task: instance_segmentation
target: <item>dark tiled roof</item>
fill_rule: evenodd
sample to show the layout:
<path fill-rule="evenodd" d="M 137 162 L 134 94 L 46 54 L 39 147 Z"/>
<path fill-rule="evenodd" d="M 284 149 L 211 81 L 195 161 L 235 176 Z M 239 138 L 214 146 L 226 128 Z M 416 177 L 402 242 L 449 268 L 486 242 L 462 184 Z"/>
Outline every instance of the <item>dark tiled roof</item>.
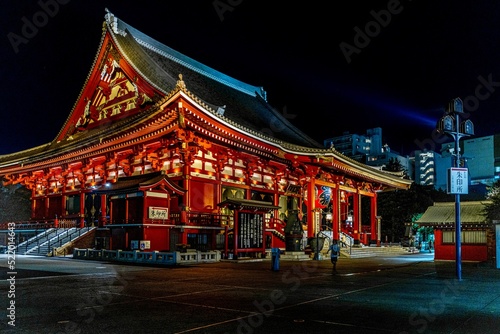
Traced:
<path fill-rule="evenodd" d="M 345 173 L 390 185 L 397 188 L 408 188 L 411 182 L 374 169 L 351 159 L 331 149 L 327 149 L 293 125 L 266 101 L 266 94 L 262 88 L 245 83 L 221 73 L 182 54 L 153 39 L 108 13 L 106 17 L 107 29 L 123 57 L 140 75 L 159 91 L 167 96 L 176 91 L 179 73 L 183 75 L 183 80 L 186 86 L 185 93 L 201 104 L 210 117 L 218 118 L 223 122 L 248 134 L 272 142 L 277 146 L 290 153 L 307 155 L 318 159 L 322 157 L 329 161 L 325 167 L 339 168 Z M 101 140 L 126 128 L 131 128 L 149 116 L 147 112 L 131 116 L 104 126 L 75 134 L 70 140 L 57 141 L 27 150 L 7 155 L 0 156 L 0 168 L 8 168 L 17 164 L 21 166 L 41 161 L 69 152 L 100 144 Z M 141 181 L 129 180 L 130 184 L 123 183 L 112 185 L 124 189 L 130 186 L 136 187 Z M 223 115 L 218 115 L 217 109 L 225 105 Z M 334 167 L 333 161 L 339 162 Z"/>
<path fill-rule="evenodd" d="M 267 102 L 265 98 L 265 93 L 261 87 L 253 86 L 239 81 L 198 62 L 172 49 L 144 34 L 108 13 L 107 20 L 113 33 L 113 37 L 124 57 L 154 86 L 165 93 L 172 91 L 175 87 L 178 75 L 182 74 L 187 89 L 215 111 L 220 107 L 226 106 L 223 117 L 241 126 L 284 142 L 300 146 L 319 148 L 324 147 L 293 125 Z"/>
<path fill-rule="evenodd" d="M 417 221 L 417 223 L 422 224 L 451 223 L 455 223 L 455 202 L 445 202 L 441 203 L 439 202 L 426 209 L 426 211 Z M 485 206 L 488 202 L 473 201 L 471 202 L 462 202 L 460 205 L 460 219 L 462 223 L 483 223 L 485 220 L 484 210 Z"/>

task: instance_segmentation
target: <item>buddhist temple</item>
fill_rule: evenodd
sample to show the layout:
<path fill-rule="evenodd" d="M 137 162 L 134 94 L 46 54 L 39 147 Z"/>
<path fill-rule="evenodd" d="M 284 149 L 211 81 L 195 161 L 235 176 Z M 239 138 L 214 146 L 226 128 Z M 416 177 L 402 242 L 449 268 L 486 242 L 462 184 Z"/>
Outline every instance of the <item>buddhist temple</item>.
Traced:
<path fill-rule="evenodd" d="M 79 226 L 94 226 L 96 230 L 95 245 L 103 249 L 174 250 L 182 246 L 205 250 L 221 250 L 226 255 L 260 254 L 273 247 L 302 250 L 301 240 L 316 236 L 318 232 L 327 228 L 337 240 L 342 233 L 361 244 L 380 244 L 380 219 L 377 215 L 377 193 L 409 188 L 412 182 L 397 175 L 378 170 L 344 156 L 331 147 L 325 148 L 288 121 L 285 116 L 268 103 L 266 91 L 261 87 L 242 82 L 176 51 L 143 33 L 106 11 L 101 40 L 94 61 L 63 126 L 50 143 L 22 151 L 0 156 L 0 176 L 4 185 L 18 184 L 31 189 L 31 220 L 36 221 L 64 220 Z M 362 203 L 367 203 L 368 211 L 364 212 Z"/>

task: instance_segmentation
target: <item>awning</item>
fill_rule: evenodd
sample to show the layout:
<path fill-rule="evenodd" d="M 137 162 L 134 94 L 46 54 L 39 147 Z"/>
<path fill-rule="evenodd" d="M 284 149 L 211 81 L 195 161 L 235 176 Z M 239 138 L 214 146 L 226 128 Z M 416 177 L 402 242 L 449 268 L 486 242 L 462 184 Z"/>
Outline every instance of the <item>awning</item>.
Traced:
<path fill-rule="evenodd" d="M 103 185 L 93 192 L 100 194 L 106 194 L 111 193 L 115 194 L 120 193 L 127 193 L 135 191 L 146 191 L 153 188 L 163 188 L 179 195 L 184 195 L 187 191 L 175 183 L 171 181 L 169 177 L 161 171 L 159 172 L 155 172 L 127 177 L 118 178 L 117 182 Z"/>

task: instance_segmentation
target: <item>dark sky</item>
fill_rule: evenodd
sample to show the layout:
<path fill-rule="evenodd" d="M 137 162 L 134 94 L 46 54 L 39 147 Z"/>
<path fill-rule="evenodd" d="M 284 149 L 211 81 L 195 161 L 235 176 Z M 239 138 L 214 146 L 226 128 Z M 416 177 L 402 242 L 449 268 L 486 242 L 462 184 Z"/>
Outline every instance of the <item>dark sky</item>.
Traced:
<path fill-rule="evenodd" d="M 466 102 L 465 108 L 474 123 L 477 135 L 484 136 L 500 132 L 500 1 L 335 1 L 326 6 L 319 2 L 233 0 L 183 1 L 147 0 L 136 1 L 116 0 L 49 0 L 33 1 L 3 0 L 0 15 L 1 38 L 0 49 L 1 96 L 0 105 L 0 154 L 10 153 L 47 143 L 53 140 L 68 116 L 88 74 L 100 41 L 105 8 L 124 21 L 161 42 L 209 66 L 244 82 L 265 87 L 270 104 L 285 114 L 289 120 L 319 142 L 345 132 L 364 133 L 367 128 L 382 127 L 385 141 L 395 150 L 405 154 L 422 147 L 432 148 L 441 139 L 431 136 L 436 122 L 442 115 L 444 106 L 453 98 L 460 97 Z"/>

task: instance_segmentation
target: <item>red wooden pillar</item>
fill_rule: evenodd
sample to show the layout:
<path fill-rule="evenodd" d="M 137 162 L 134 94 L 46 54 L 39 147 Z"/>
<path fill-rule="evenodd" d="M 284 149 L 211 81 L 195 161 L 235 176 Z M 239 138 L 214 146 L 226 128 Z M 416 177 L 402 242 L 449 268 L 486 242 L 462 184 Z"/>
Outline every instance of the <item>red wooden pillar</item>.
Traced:
<path fill-rule="evenodd" d="M 188 214 L 186 210 L 188 210 L 188 208 L 187 206 L 183 208 L 181 208 L 180 217 L 180 224 L 182 225 L 186 225 L 188 220 Z M 179 238 L 180 243 L 185 244 L 187 244 L 187 233 L 185 229 L 186 228 L 181 227 L 179 230 Z"/>
<path fill-rule="evenodd" d="M 49 215 L 49 202 L 50 204 L 49 198 L 47 195 L 45 198 L 45 202 L 44 217 L 47 219 Z"/>
<path fill-rule="evenodd" d="M 128 195 L 126 195 L 125 204 L 125 222 L 123 223 L 128 224 L 130 223 L 129 219 L 130 221 L 129 212 L 129 199 Z"/>
<path fill-rule="evenodd" d="M 187 211 L 191 211 L 190 210 L 191 204 L 190 206 L 191 201 L 189 189 L 190 189 L 190 179 L 191 179 L 190 175 L 190 171 L 189 160 L 190 158 L 188 154 L 185 154 L 184 160 L 183 175 L 184 180 L 183 181 L 183 186 L 186 191 L 186 196 L 184 196 L 184 200 Z"/>
<path fill-rule="evenodd" d="M 186 191 L 186 195 L 184 196 L 185 208 L 181 212 L 181 223 L 188 223 L 188 213 L 191 208 L 190 202 L 191 204 L 191 197 L 190 199 L 191 194 L 189 190 L 190 188 L 190 157 L 189 153 L 184 154 L 184 164 L 183 173 L 184 179 L 183 186 Z M 187 239 L 187 232 L 184 228 L 180 228 L 180 238 L 182 244 L 187 244 L 188 240 Z M 187 144 L 183 143 L 183 147 L 184 149 Z"/>
<path fill-rule="evenodd" d="M 273 202 L 272 204 L 278 207 L 279 207 L 280 203 L 279 204 L 280 196 L 278 190 L 278 184 L 275 177 L 275 179 L 274 184 L 275 182 L 273 197 Z M 270 227 L 274 229 L 274 218 L 279 218 L 279 209 L 277 209 L 272 211 L 272 215 L 273 219 L 271 220 L 270 221 Z M 299 217 L 302 224 L 303 218 L 302 205 L 303 197 L 301 192 L 301 196 L 299 199 Z M 274 238 L 271 238 L 271 243 L 274 244 Z M 268 247 L 271 248 L 273 247 Z"/>
<path fill-rule="evenodd" d="M 187 222 L 187 213 L 186 208 L 182 208 L 180 214 L 180 223 L 182 224 L 186 224 Z"/>
<path fill-rule="evenodd" d="M 359 244 L 360 240 L 361 218 L 360 213 L 360 195 L 357 193 L 352 193 L 353 201 L 353 234 L 354 242 L 355 244 Z"/>
<path fill-rule="evenodd" d="M 225 228 L 225 243 L 224 249 L 225 251 L 224 258 L 228 258 L 228 253 L 229 237 L 228 235 L 229 227 L 227 224 L 224 228 Z"/>
<path fill-rule="evenodd" d="M 234 218 L 233 237 L 233 258 L 235 259 L 239 258 L 238 257 L 237 251 L 239 247 L 238 241 L 239 229 L 239 212 L 238 210 L 234 210 Z"/>
<path fill-rule="evenodd" d="M 106 210 L 107 209 L 106 196 L 105 194 L 101 194 L 100 197 L 101 195 L 101 227 L 105 227 L 107 223 Z"/>
<path fill-rule="evenodd" d="M 31 219 L 33 219 L 35 218 L 36 208 L 36 204 L 37 202 L 35 197 L 36 191 L 36 187 L 32 189 L 31 202 Z"/>
<path fill-rule="evenodd" d="M 339 240 L 340 222 L 340 217 L 339 211 L 340 207 L 339 200 L 340 196 L 339 195 L 339 190 L 338 186 L 336 186 L 331 188 L 332 194 L 332 221 L 333 239 L 335 240 Z"/>
<path fill-rule="evenodd" d="M 308 183 L 307 194 L 307 206 L 308 210 L 307 215 L 307 237 L 314 237 L 316 232 L 316 227 L 315 192 L 315 179 L 311 177 L 311 181 Z"/>
<path fill-rule="evenodd" d="M 380 241 L 378 237 L 377 210 L 377 198 L 375 193 L 374 196 L 370 198 L 370 233 L 371 231 L 370 238 L 370 244 L 377 244 L 377 246 L 380 246 Z"/>
<path fill-rule="evenodd" d="M 141 217 L 140 217 L 142 224 L 146 224 L 148 221 L 148 214 L 149 200 L 149 196 L 147 195 L 147 191 L 143 191 L 142 211 Z M 146 230 L 143 226 L 143 234 L 144 240 L 147 240 L 146 235 Z M 135 217 L 136 220 L 139 217 Z"/>
<path fill-rule="evenodd" d="M 109 205 L 110 205 L 109 209 L 110 215 L 109 223 L 112 224 L 114 223 L 114 217 L 113 210 L 114 204 L 112 200 L 110 200 Z"/>
<path fill-rule="evenodd" d="M 61 210 L 60 215 L 63 216 L 67 213 L 66 212 L 67 196 L 66 195 L 62 195 L 62 196 Z"/>
<path fill-rule="evenodd" d="M 82 228 L 85 226 L 85 221 L 84 223 L 85 215 L 84 217 L 85 211 L 85 192 L 81 191 L 80 194 L 80 218 L 79 227 Z"/>

